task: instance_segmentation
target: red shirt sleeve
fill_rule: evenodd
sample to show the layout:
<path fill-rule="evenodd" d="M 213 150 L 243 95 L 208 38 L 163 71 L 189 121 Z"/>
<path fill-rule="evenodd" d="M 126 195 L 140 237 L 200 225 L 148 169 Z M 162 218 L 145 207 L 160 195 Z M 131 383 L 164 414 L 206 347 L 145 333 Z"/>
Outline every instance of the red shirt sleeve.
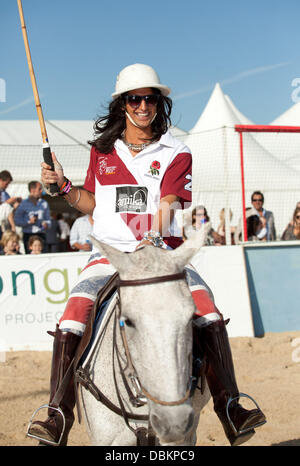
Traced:
<path fill-rule="evenodd" d="M 180 199 L 181 206 L 186 209 L 190 206 L 192 199 L 192 157 L 190 153 L 179 153 L 175 158 L 171 164 L 170 164 L 165 173 L 161 183 L 161 199 L 167 195 L 172 194 L 178 196 Z"/>
<path fill-rule="evenodd" d="M 95 193 L 95 176 L 96 170 L 95 172 L 96 164 L 96 151 L 94 147 L 92 147 L 90 155 L 90 160 L 84 185 L 83 187 L 90 192 Z"/>

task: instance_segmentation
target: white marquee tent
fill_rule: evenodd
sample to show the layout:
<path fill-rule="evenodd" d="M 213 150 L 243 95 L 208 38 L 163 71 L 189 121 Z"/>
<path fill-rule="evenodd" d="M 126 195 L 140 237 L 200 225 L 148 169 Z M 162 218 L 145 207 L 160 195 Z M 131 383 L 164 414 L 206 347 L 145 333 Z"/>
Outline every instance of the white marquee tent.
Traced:
<path fill-rule="evenodd" d="M 40 179 L 40 174 L 42 158 L 42 145 L 41 134 L 38 120 L 0 120 L 0 162 L 1 170 L 7 169 L 12 174 L 13 180 L 7 191 L 12 195 L 18 195 L 24 198 L 28 196 L 28 191 L 27 186 L 29 181 Z M 66 175 L 72 179 L 73 183 L 79 185 L 83 182 L 89 161 L 89 147 L 86 141 L 93 136 L 93 127 L 92 122 L 86 121 L 55 121 L 46 123 L 47 130 L 51 148 L 56 154 L 58 158 L 64 167 Z"/>
<path fill-rule="evenodd" d="M 275 125 L 296 126 L 300 126 L 300 102 L 298 102 L 293 105 L 274 120 L 269 124 L 271 125 Z"/>
<path fill-rule="evenodd" d="M 217 83 L 210 97 L 208 102 L 199 118 L 193 128 L 189 130 L 188 134 L 195 134 L 201 132 L 213 130 L 217 128 L 221 128 L 225 126 L 232 127 L 236 124 L 254 124 L 238 110 L 229 97 L 224 94 L 219 83 Z"/>
<path fill-rule="evenodd" d="M 253 135 L 258 142 L 280 160 L 284 162 L 294 170 L 300 171 L 300 133 L 284 133 L 275 132 L 271 133 L 254 133 Z M 292 106 L 271 122 L 268 125 L 277 126 L 300 127 L 300 101 Z"/>

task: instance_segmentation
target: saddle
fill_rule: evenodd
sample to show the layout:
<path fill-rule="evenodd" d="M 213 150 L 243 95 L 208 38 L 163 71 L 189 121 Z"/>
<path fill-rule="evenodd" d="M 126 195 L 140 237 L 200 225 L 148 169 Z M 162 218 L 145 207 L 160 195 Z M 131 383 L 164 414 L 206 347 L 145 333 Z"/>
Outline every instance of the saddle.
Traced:
<path fill-rule="evenodd" d="M 97 315 L 99 311 L 102 307 L 113 295 L 116 292 L 119 275 L 117 271 L 116 273 L 112 275 L 105 285 L 99 291 L 88 320 L 85 330 L 78 347 L 74 360 L 74 372 L 78 367 L 79 363 L 87 349 L 90 344 L 94 331 L 94 326 Z"/>

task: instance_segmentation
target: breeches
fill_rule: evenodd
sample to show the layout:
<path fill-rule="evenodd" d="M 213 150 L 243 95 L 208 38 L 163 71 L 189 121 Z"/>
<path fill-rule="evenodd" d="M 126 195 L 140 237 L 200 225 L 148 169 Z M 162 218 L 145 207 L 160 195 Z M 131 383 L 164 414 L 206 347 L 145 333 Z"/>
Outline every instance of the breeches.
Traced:
<path fill-rule="evenodd" d="M 100 256 L 100 254 L 93 254 L 90 258 L 88 263 L 85 268 L 81 271 L 78 282 L 71 291 L 64 313 L 59 322 L 59 327 L 61 331 L 71 332 L 81 336 L 85 329 L 88 318 L 97 296 L 98 292 L 115 272 L 114 267 L 110 264 L 106 258 Z M 196 306 L 195 317 L 198 326 L 205 326 L 214 321 L 221 319 L 221 315 L 214 303 L 213 294 L 207 285 L 193 267 L 192 265 L 188 265 L 185 269 L 187 273 L 187 282 Z"/>

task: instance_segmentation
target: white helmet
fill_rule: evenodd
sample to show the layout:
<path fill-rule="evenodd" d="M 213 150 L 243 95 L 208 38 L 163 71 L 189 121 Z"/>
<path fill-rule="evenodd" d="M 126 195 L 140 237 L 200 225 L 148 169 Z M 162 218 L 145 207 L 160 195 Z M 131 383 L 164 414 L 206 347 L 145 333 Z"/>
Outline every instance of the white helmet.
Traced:
<path fill-rule="evenodd" d="M 112 98 L 115 99 L 122 94 L 127 92 L 131 90 L 149 87 L 155 88 L 161 91 L 162 95 L 166 96 L 172 91 L 166 86 L 161 84 L 159 77 L 155 70 L 151 66 L 143 64 L 134 64 L 126 67 L 122 70 L 117 77 L 115 91 L 112 95 Z"/>

